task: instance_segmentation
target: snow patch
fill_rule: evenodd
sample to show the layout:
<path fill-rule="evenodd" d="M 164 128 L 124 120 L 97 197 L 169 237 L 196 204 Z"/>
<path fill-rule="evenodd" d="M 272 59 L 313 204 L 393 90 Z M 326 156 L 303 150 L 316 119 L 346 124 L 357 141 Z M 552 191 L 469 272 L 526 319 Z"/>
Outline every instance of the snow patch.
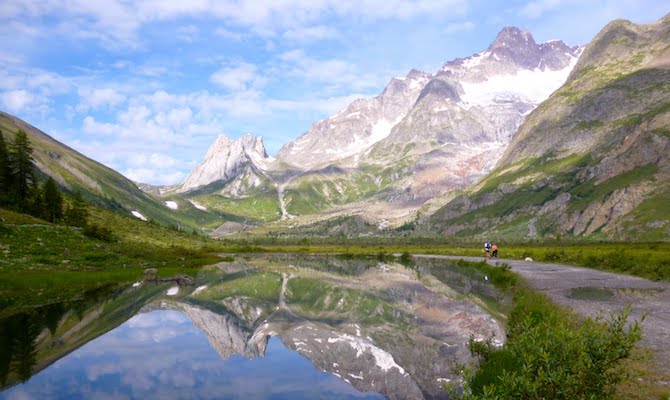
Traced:
<path fill-rule="evenodd" d="M 206 289 L 207 289 L 207 285 L 203 285 L 198 287 L 192 292 L 192 295 L 195 295 L 201 292 Z"/>
<path fill-rule="evenodd" d="M 178 286 L 174 286 L 170 288 L 169 288 L 167 292 L 166 291 L 166 295 L 171 296 L 172 296 L 176 295 L 179 291 L 179 287 Z"/>
<path fill-rule="evenodd" d="M 392 368 L 396 368 L 400 373 L 404 375 L 406 374 L 404 369 L 396 363 L 391 354 L 377 347 L 372 343 L 356 337 L 346 334 L 344 334 L 337 337 L 328 339 L 329 343 L 345 342 L 351 346 L 357 352 L 356 356 L 359 357 L 365 353 L 371 354 L 375 359 L 377 366 L 385 372 Z"/>
<path fill-rule="evenodd" d="M 207 207 L 204 206 L 197 202 L 193 200 L 189 200 L 189 201 L 195 208 L 200 210 L 205 211 L 207 210 Z"/>
<path fill-rule="evenodd" d="M 514 74 L 497 75 L 491 76 L 485 82 L 473 82 L 461 81 L 464 93 L 461 97 L 465 109 L 474 106 L 488 106 L 495 105 L 497 100 L 518 97 L 537 105 L 547 98 L 564 83 L 577 61 L 578 57 L 573 57 L 568 66 L 560 70 L 542 70 L 538 68 L 531 70 L 521 70 Z"/>
<path fill-rule="evenodd" d="M 137 218 L 143 221 L 148 221 L 148 219 L 139 212 L 134 210 L 130 212 L 132 213 L 131 214 Z"/>
<path fill-rule="evenodd" d="M 423 88 L 423 87 L 428 80 L 428 79 L 424 77 L 421 77 L 417 79 L 412 79 L 408 85 L 410 90 L 415 90 Z"/>
<path fill-rule="evenodd" d="M 174 201 L 165 201 L 165 205 L 169 208 L 173 210 L 177 210 L 178 208 L 178 204 Z"/>

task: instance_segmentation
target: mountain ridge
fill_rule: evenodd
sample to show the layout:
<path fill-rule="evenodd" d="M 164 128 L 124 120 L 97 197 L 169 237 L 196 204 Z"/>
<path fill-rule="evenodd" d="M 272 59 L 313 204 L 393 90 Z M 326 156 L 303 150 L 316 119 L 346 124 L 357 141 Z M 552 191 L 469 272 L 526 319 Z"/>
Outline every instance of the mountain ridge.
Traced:
<path fill-rule="evenodd" d="M 536 44 L 530 33 L 509 27 L 504 28 L 487 50 L 447 62 L 434 74 L 412 69 L 405 76 L 391 78 L 381 93 L 374 97 L 356 100 L 332 116 L 316 122 L 303 135 L 284 145 L 273 159 L 247 157 L 241 147 L 233 158 L 243 160 L 233 168 L 222 168 L 197 184 L 191 184 L 202 165 L 213 158 L 214 143 L 202 162 L 176 191 L 188 197 L 189 192 L 218 180 L 215 191 L 195 190 L 202 201 L 205 195 L 222 196 L 233 202 L 259 194 L 276 209 L 275 219 L 319 214 L 327 210 L 349 213 L 358 208 L 355 203 L 382 203 L 404 211 L 397 213 L 400 219 L 410 218 L 423 205 L 453 190 L 466 188 L 492 169 L 502 150 L 526 115 L 563 82 L 581 53 L 581 46 L 568 46 L 559 41 Z M 386 214 L 380 206 L 372 218 L 385 224 Z M 207 199 L 212 205 L 218 203 L 214 197 Z M 531 79 L 531 83 L 524 86 L 518 83 Z"/>

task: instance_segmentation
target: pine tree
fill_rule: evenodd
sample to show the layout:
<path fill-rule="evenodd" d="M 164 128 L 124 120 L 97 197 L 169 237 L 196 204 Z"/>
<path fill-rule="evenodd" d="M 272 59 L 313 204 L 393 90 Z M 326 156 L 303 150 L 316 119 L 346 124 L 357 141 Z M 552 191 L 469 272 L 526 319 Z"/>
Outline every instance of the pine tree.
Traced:
<path fill-rule="evenodd" d="M 73 193 L 72 198 L 68 207 L 66 208 L 64 217 L 65 221 L 68 225 L 80 227 L 86 226 L 88 217 L 88 213 L 87 206 L 85 202 L 82 197 L 80 192 L 77 191 Z"/>
<path fill-rule="evenodd" d="M 43 206 L 43 217 L 47 220 L 53 223 L 59 221 L 63 216 L 63 199 L 60 191 L 55 181 L 51 176 L 45 183 L 42 191 L 43 201 L 42 208 Z"/>
<path fill-rule="evenodd" d="M 0 132 L 0 204 L 3 204 L 7 202 L 11 191 L 11 169 L 10 160 L 8 152 L 7 145 L 1 131 Z"/>
<path fill-rule="evenodd" d="M 14 143 L 12 144 L 10 154 L 12 168 L 12 172 L 14 177 L 14 192 L 15 200 L 19 209 L 23 211 L 29 210 L 33 204 L 32 198 L 35 193 L 34 187 L 35 183 L 35 179 L 33 163 L 33 149 L 25 131 L 19 129 L 15 137 Z"/>

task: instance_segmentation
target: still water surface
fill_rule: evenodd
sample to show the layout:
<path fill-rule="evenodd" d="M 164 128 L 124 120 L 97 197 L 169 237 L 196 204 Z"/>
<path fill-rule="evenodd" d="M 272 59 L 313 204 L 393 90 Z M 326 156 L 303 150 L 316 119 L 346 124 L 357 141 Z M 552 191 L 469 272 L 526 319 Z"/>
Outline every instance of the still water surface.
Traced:
<path fill-rule="evenodd" d="M 500 325 L 480 306 L 504 300 L 479 271 L 447 262 L 418 262 L 411 266 L 367 260 L 317 258 L 255 259 L 219 264 L 199 270 L 193 286 L 179 287 L 169 283 L 158 285 L 146 282 L 111 282 L 63 299 L 61 295 L 45 305 L 26 309 L 20 290 L 8 292 L 17 304 L 16 311 L 6 308 L 0 322 L 0 399 L 418 399 L 447 399 L 443 383 L 459 383 L 453 362 L 468 362 L 470 355 L 466 345 L 471 335 L 478 338 L 503 337 Z"/>
<path fill-rule="evenodd" d="M 29 380 L 0 394 L 1 399 L 194 399 L 384 399 L 380 394 L 362 393 L 332 374 L 315 369 L 307 358 L 287 349 L 278 338 L 270 338 L 264 357 L 248 359 L 240 355 L 233 355 L 226 361 L 213 349 L 204 333 L 196 327 L 186 315 L 178 311 L 159 310 L 137 315 L 117 328 L 79 348 Z"/>

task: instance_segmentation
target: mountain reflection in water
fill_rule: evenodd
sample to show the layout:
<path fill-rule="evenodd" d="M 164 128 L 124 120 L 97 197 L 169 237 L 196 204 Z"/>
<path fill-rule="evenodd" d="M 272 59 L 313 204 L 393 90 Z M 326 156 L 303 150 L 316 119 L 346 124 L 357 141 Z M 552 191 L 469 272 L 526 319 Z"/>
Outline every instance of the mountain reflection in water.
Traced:
<path fill-rule="evenodd" d="M 189 398 L 214 399 L 310 399 L 319 398 L 342 399 L 382 399 L 382 395 L 361 393 L 333 375 L 314 369 L 310 361 L 297 353 L 286 349 L 277 338 L 270 339 L 264 357 L 249 360 L 240 355 L 233 355 L 225 361 L 210 346 L 205 335 L 181 312 L 169 310 L 157 310 L 135 316 L 116 329 L 90 342 L 35 376 L 25 384 L 14 387 L 0 394 L 2 399 L 63 399 L 86 398 L 184 399 Z"/>
<path fill-rule="evenodd" d="M 503 339 L 501 326 L 477 304 L 494 304 L 504 299 L 477 270 L 445 262 L 419 262 L 408 267 L 396 263 L 316 257 L 290 258 L 277 259 L 259 258 L 202 268 L 195 280 L 195 286 L 178 288 L 168 284 L 136 284 L 120 282 L 65 302 L 14 313 L 0 321 L 0 379 L 5 392 L 0 392 L 0 399 L 49 398 L 158 398 L 297 399 L 304 398 L 343 399 L 354 398 L 433 399 L 448 398 L 443 382 L 458 383 L 453 364 L 468 362 L 470 356 L 466 344 L 470 337 Z"/>

